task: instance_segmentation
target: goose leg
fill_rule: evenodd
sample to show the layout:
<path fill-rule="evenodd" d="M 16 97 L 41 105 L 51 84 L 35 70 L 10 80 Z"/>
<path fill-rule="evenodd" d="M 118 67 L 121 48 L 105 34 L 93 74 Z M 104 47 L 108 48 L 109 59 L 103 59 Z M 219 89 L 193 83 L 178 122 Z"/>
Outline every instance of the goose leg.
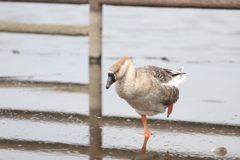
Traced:
<path fill-rule="evenodd" d="M 173 108 L 173 104 L 171 104 L 168 106 L 167 117 L 169 117 L 172 112 Z"/>
<path fill-rule="evenodd" d="M 145 131 L 144 136 L 149 137 L 153 134 L 149 131 L 147 124 L 147 122 L 146 115 L 141 115 L 142 120 L 144 128 L 144 133 Z"/>

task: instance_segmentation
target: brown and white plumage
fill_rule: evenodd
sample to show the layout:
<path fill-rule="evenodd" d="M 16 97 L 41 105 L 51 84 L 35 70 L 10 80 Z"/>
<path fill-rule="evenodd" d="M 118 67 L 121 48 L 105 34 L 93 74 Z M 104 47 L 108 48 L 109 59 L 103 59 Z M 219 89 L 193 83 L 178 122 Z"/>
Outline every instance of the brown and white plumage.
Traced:
<path fill-rule="evenodd" d="M 183 75 L 182 68 L 179 69 L 176 73 L 172 73 L 172 70 L 168 69 L 164 69 L 157 66 L 150 66 L 152 65 L 136 68 L 135 68 L 132 60 L 128 57 L 121 57 L 117 62 L 110 67 L 108 73 L 108 81 L 106 86 L 107 90 L 115 81 L 115 89 L 118 95 L 122 98 L 126 100 L 136 111 L 138 113 L 143 116 L 150 116 L 165 112 L 166 108 L 171 108 L 168 113 L 168 117 L 171 114 L 172 106 L 179 98 L 179 87 L 182 82 L 186 79 Z"/>

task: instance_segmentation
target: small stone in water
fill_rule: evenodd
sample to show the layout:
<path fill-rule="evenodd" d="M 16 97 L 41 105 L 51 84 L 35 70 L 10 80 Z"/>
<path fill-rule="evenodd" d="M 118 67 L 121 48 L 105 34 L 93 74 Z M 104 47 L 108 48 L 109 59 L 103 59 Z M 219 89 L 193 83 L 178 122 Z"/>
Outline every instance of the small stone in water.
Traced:
<path fill-rule="evenodd" d="M 227 149 L 224 147 L 220 147 L 212 149 L 212 152 L 217 155 L 219 156 L 223 156 L 227 154 Z"/>

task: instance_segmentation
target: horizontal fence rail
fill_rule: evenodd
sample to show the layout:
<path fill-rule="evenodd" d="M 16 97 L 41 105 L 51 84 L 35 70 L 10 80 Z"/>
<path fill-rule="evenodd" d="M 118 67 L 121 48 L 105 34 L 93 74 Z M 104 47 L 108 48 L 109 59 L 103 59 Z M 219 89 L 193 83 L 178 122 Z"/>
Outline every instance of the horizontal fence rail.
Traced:
<path fill-rule="evenodd" d="M 0 1 L 11 2 L 29 2 L 44 3 L 55 3 L 70 4 L 87 4 L 90 2 L 87 0 L 0 0 Z"/>
<path fill-rule="evenodd" d="M 127 0 L 99 0 L 98 2 L 102 4 L 111 5 L 128 6 L 132 6 L 153 7 L 164 7 L 183 8 L 198 8 L 219 9 L 240 9 L 240 1 L 238 0 L 176 0 Z M 90 2 L 87 0 L 0 0 L 0 1 L 17 2 L 28 2 L 49 3 L 56 3 L 75 4 L 87 4 Z"/>
<path fill-rule="evenodd" d="M 140 6 L 145 7 L 143 6 L 152 7 L 164 7 L 183 8 L 199 8 L 218 9 L 240 9 L 240 1 L 238 0 L 99 0 L 100 3 L 109 5 L 113 5 L 132 6 Z"/>
<path fill-rule="evenodd" d="M 87 26 L 68 25 L 59 25 L 41 24 L 28 23 L 12 22 L 0 22 L 0 32 L 9 32 L 24 33 L 28 33 L 47 34 L 60 35 L 79 36 L 87 36 L 89 31 L 89 27 Z"/>
<path fill-rule="evenodd" d="M 25 81 L 17 80 L 9 80 L 9 77 L 3 78 L 4 77 L 0 77 L 0 87 L 3 88 L 31 88 L 47 88 L 45 89 L 61 92 L 72 92 L 85 93 L 89 93 L 89 88 L 88 84 L 74 83 L 69 83 L 51 82 L 47 82 L 29 81 L 23 80 Z"/>

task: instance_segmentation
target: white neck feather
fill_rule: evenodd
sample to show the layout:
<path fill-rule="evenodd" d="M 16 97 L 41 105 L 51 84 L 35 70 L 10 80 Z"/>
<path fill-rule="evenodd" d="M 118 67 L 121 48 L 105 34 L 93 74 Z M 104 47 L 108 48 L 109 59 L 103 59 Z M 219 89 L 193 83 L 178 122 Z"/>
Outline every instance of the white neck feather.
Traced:
<path fill-rule="evenodd" d="M 123 72 L 122 75 L 123 73 L 122 77 L 115 82 L 115 87 L 116 91 L 120 97 L 125 98 L 125 96 L 130 97 L 131 97 L 131 91 L 134 90 L 135 86 L 135 68 L 132 62 L 130 61 L 131 62 L 126 62 L 122 67 L 124 68 L 121 68 L 121 72 Z"/>

